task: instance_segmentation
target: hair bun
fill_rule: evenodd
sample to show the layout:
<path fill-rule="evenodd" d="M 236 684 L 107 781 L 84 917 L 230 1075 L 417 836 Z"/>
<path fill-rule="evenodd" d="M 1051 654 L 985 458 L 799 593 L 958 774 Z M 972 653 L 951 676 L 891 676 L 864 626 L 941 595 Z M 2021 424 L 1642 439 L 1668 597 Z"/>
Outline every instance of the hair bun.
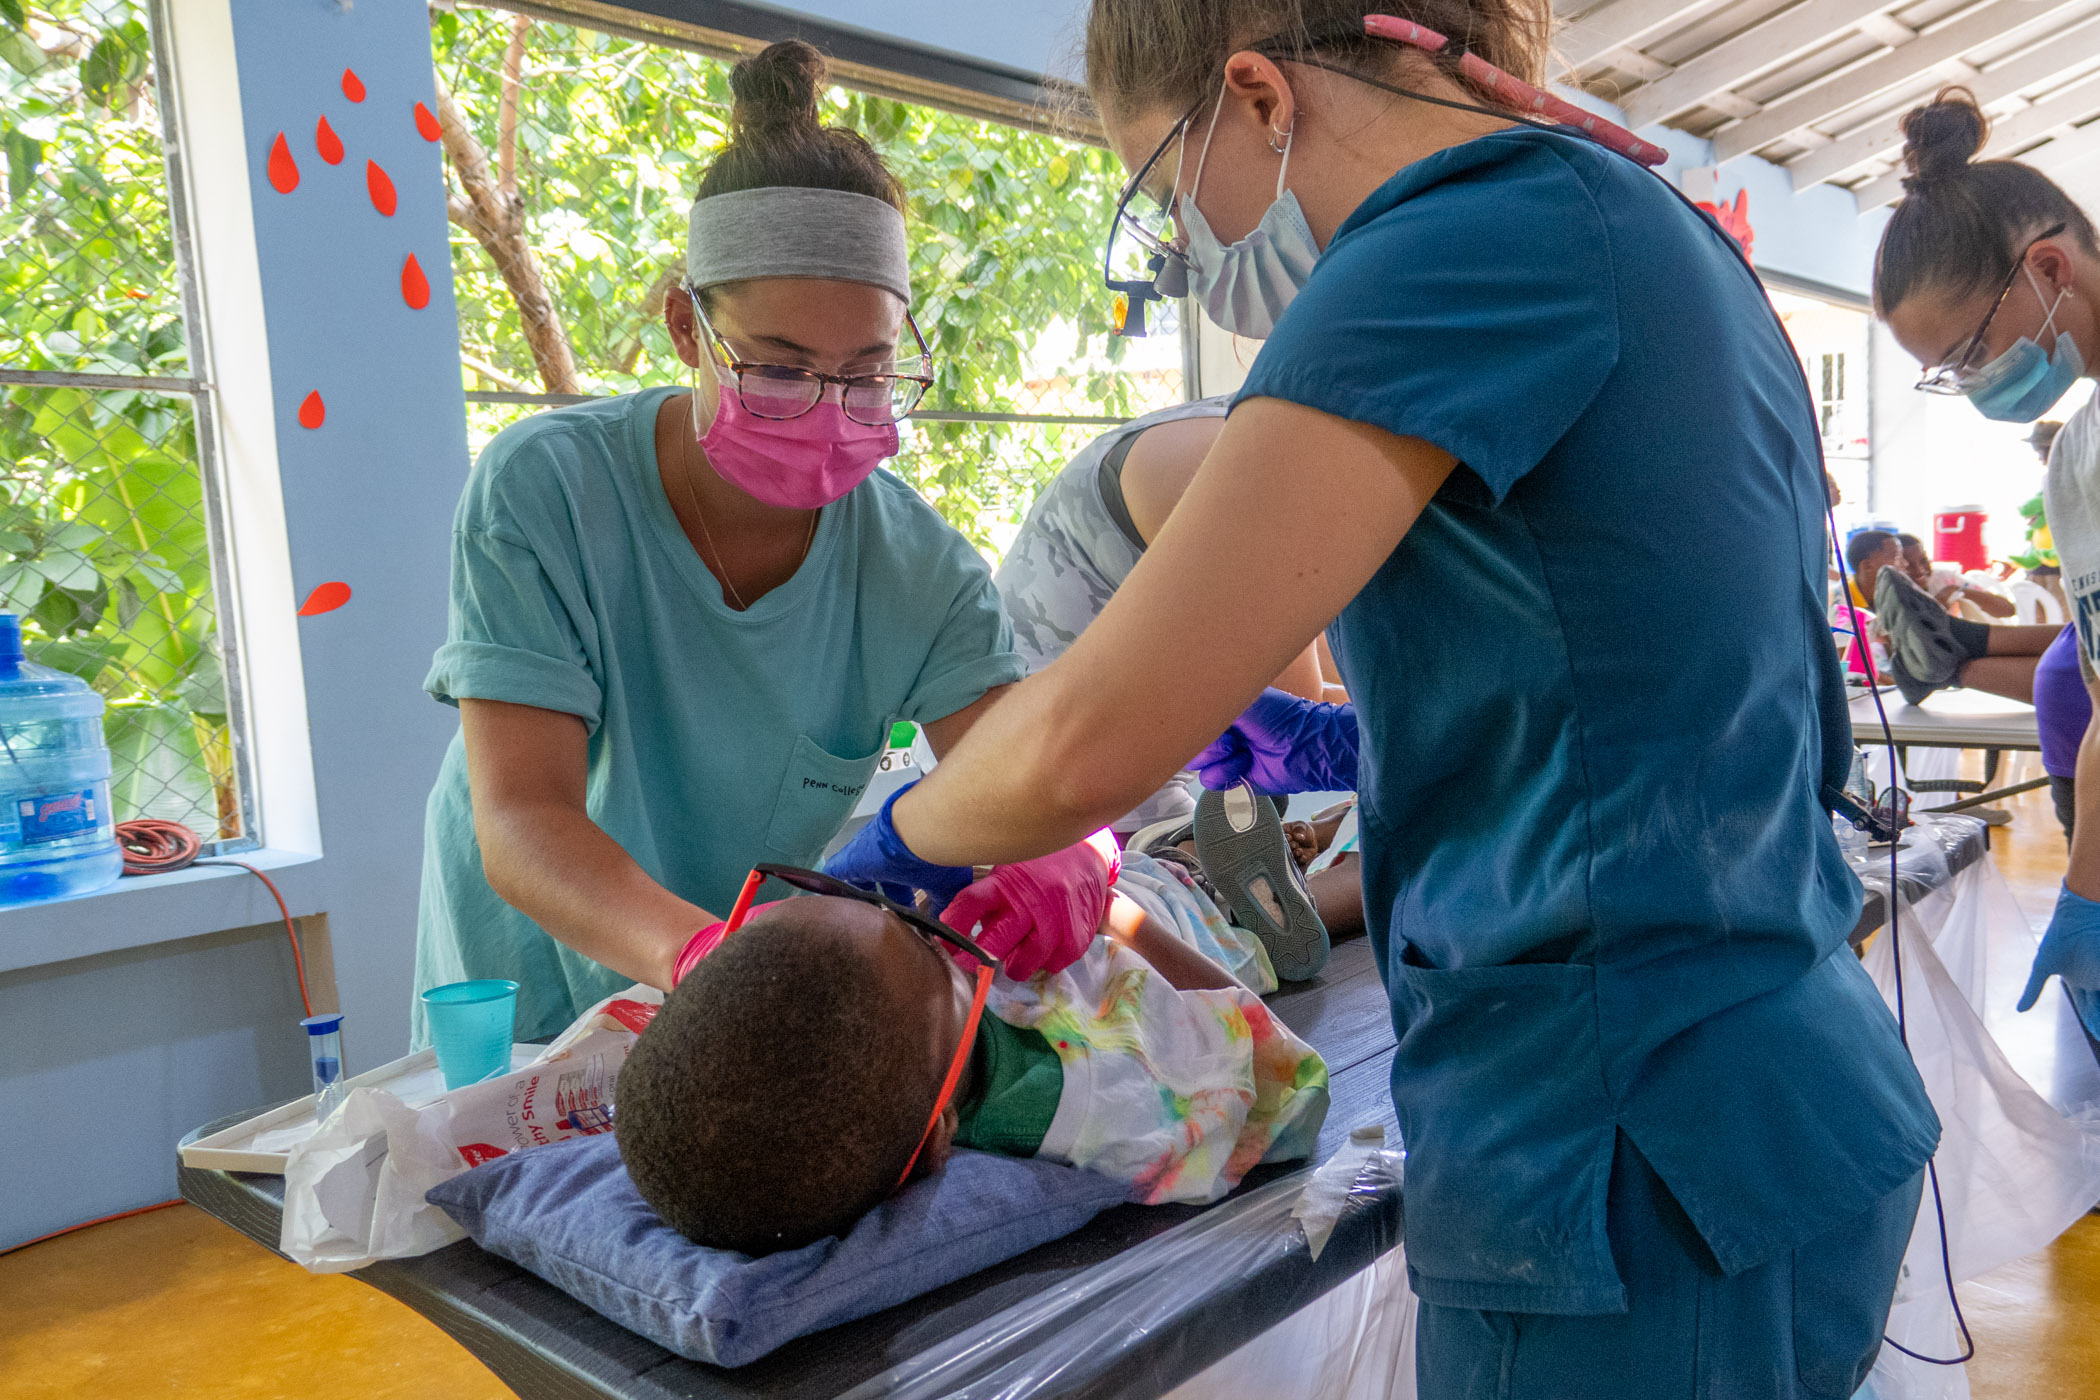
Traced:
<path fill-rule="evenodd" d="M 804 133 L 815 136 L 821 127 L 817 98 L 827 84 L 828 67 L 820 51 L 802 40 L 786 40 L 772 44 L 734 66 L 729 76 L 733 99 L 731 117 L 733 139 L 741 139 L 747 134 Z"/>
<path fill-rule="evenodd" d="M 1899 126 L 1904 138 L 1903 161 L 1910 174 L 1905 186 L 1931 182 L 1960 172 L 1977 154 L 1985 144 L 1989 123 L 1973 94 L 1961 87 L 1949 87 L 1938 93 L 1932 102 L 1908 111 Z"/>

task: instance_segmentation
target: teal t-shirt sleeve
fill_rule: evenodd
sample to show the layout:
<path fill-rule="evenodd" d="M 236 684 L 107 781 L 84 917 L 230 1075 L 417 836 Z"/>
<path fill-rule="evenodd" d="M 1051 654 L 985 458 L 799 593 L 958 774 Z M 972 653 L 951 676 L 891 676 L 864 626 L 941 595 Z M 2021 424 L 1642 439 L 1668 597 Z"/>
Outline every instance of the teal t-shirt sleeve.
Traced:
<path fill-rule="evenodd" d="M 424 688 L 436 698 L 452 705 L 463 699 L 496 700 L 578 715 L 595 731 L 602 712 L 602 693 L 590 670 L 576 630 L 536 550 L 488 531 L 462 529 L 454 535 L 449 636 L 435 657 Z"/>
<path fill-rule="evenodd" d="M 1432 443 L 1461 460 L 1500 500 L 1575 423 L 1613 370 L 1619 352 L 1617 300 L 1607 224 L 1585 179 L 1545 137 L 1482 138 L 1416 163 L 1399 173 L 1347 219 L 1259 354 L 1234 404 L 1259 396 L 1279 399 Z"/>
<path fill-rule="evenodd" d="M 559 483 L 562 469 L 578 448 L 570 435 L 548 431 L 545 422 L 528 420 L 499 433 L 478 459 L 456 514 L 452 547 L 448 636 L 435 657 L 424 688 L 440 701 L 455 704 L 462 699 L 493 700 L 576 714 L 595 732 L 603 712 L 604 698 L 583 639 L 593 616 L 582 580 L 582 547 Z"/>
<path fill-rule="evenodd" d="M 993 687 L 1017 681 L 1026 676 L 1026 662 L 1015 652 L 1012 630 L 988 568 L 958 535 L 954 546 L 966 555 L 959 584 L 899 718 L 921 723 L 939 720 L 968 706 Z"/>

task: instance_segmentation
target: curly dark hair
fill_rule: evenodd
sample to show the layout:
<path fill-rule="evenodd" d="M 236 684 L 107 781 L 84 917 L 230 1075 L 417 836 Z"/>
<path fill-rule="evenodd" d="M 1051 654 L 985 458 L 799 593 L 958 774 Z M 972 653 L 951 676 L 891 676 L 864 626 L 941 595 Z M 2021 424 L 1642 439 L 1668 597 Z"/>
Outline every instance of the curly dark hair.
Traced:
<path fill-rule="evenodd" d="M 616 1132 L 623 1160 L 640 1193 L 667 1223 L 699 1244 L 756 1255 L 800 1246 L 843 1231 L 891 1192 L 918 1142 L 937 1083 L 929 1081 L 919 1042 L 897 1030 L 904 1009 L 885 1005 L 870 970 L 868 944 L 825 917 L 834 900 L 802 896 L 766 912 L 699 963 L 672 992 L 625 1062 L 616 1085 Z"/>

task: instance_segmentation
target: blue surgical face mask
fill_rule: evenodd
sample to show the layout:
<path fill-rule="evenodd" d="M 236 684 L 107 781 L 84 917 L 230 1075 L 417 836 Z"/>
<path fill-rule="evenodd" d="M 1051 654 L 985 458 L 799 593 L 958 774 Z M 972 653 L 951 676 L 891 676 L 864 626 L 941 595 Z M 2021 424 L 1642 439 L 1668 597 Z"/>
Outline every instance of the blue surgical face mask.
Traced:
<path fill-rule="evenodd" d="M 2000 422 L 2033 422 L 2055 405 L 2085 371 L 2080 350 L 2070 335 L 2056 329 L 2052 349 L 2045 354 L 2036 338 L 2023 337 L 1980 369 L 1963 391 L 1982 416 Z M 2069 291 L 2067 287 L 2048 308 L 2040 335 L 2047 335 L 2054 327 L 2054 316 Z M 2040 300 L 2045 293 L 2030 268 L 2026 273 Z"/>
<path fill-rule="evenodd" d="M 1189 194 L 1180 200 L 1178 212 L 1187 235 L 1185 255 L 1190 293 L 1197 297 L 1213 321 L 1228 332 L 1253 339 L 1267 339 L 1281 314 L 1308 279 L 1320 252 L 1294 194 L 1284 190 L 1292 137 L 1285 134 L 1275 198 L 1251 233 L 1229 245 L 1220 242 L 1197 206 L 1196 197 L 1224 94 L 1222 88 Z"/>

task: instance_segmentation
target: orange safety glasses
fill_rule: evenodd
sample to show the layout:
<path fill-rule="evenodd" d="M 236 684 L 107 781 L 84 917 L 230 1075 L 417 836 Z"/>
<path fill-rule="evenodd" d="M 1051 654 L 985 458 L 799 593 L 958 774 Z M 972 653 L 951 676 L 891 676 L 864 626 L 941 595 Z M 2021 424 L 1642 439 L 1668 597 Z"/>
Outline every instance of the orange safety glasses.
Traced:
<path fill-rule="evenodd" d="M 761 863 L 751 870 L 724 924 L 724 938 L 736 932 L 744 923 L 758 888 L 768 876 L 810 893 L 850 899 L 878 907 L 901 918 L 939 953 L 951 948 L 962 952 L 976 963 L 973 995 L 963 1032 L 921 1136 L 896 1184 L 901 1187 L 908 1181 L 943 1112 L 953 1098 L 977 1036 L 993 976 L 1000 968 L 1000 961 L 960 933 L 920 911 L 818 871 L 774 863 Z"/>

